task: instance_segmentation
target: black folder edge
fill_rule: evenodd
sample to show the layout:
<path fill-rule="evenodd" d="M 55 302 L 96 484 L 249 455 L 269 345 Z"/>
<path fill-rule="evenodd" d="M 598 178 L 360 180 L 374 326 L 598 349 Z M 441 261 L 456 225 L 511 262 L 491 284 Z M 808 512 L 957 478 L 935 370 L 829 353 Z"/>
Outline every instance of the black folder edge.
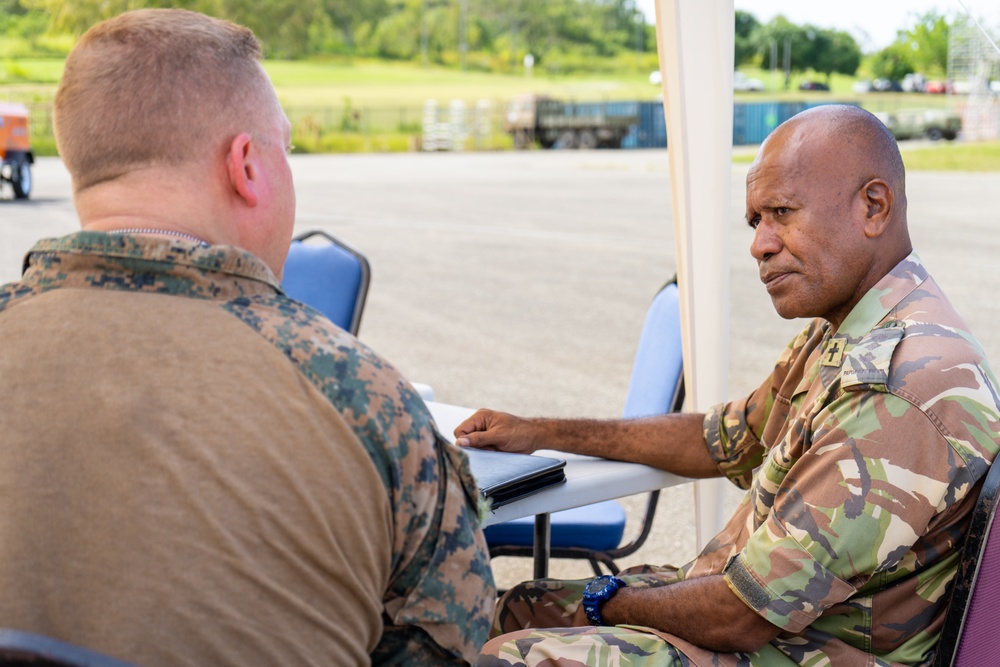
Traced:
<path fill-rule="evenodd" d="M 565 460 L 548 457 L 463 447 L 462 451 L 467 455 L 471 471 L 482 494 L 493 510 L 548 488 L 565 482 Z"/>

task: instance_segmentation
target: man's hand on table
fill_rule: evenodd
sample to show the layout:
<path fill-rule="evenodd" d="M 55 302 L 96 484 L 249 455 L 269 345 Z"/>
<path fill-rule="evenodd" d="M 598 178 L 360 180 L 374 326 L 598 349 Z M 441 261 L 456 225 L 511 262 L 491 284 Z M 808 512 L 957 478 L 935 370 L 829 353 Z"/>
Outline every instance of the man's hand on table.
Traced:
<path fill-rule="evenodd" d="M 538 439 L 539 430 L 531 420 L 523 419 L 510 414 L 486 409 L 480 409 L 454 429 L 457 445 L 483 449 L 487 449 L 530 454 L 542 447 Z"/>

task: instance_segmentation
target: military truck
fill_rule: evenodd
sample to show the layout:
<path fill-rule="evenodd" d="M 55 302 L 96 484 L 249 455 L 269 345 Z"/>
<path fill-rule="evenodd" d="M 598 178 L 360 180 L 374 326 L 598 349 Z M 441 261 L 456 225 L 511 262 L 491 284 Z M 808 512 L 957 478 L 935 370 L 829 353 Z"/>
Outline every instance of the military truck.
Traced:
<path fill-rule="evenodd" d="M 941 139 L 954 140 L 961 129 L 962 120 L 959 114 L 953 111 L 941 109 L 903 109 L 888 113 L 876 113 L 897 140 L 926 137 L 934 142 Z"/>
<path fill-rule="evenodd" d="M 555 147 L 568 149 L 619 148 L 623 139 L 639 121 L 637 104 L 633 102 L 609 102 L 587 103 L 565 102 L 541 95 L 522 95 L 513 99 L 508 106 L 504 120 L 504 131 L 513 136 L 515 149 L 526 149 L 536 143 L 546 149 Z"/>
<path fill-rule="evenodd" d="M 0 103 L 0 186 L 5 182 L 11 183 L 15 199 L 27 199 L 30 195 L 32 186 L 31 167 L 34 161 L 34 154 L 30 147 L 28 128 L 28 109 L 22 104 Z"/>

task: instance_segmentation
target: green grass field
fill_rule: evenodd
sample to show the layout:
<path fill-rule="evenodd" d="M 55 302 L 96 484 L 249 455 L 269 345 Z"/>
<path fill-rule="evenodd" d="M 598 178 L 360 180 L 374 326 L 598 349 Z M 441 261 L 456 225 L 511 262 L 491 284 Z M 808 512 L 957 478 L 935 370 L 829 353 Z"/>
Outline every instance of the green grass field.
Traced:
<path fill-rule="evenodd" d="M 592 100 L 655 99 L 660 89 L 648 83 L 648 72 L 643 75 L 550 77 L 541 75 L 525 76 L 454 70 L 435 66 L 423 67 L 414 64 L 359 60 L 314 60 L 310 61 L 268 61 L 264 63 L 283 103 L 292 106 L 339 105 L 348 97 L 355 107 L 392 105 L 397 106 L 421 106 L 426 99 L 474 101 L 478 99 L 505 100 L 523 92 L 538 92 L 569 99 Z M 51 98 L 62 72 L 62 59 L 0 59 L 0 97 L 14 97 L 27 100 Z"/>
<path fill-rule="evenodd" d="M 631 74 L 554 77 L 538 73 L 530 76 L 454 70 L 436 66 L 423 67 L 407 62 L 332 59 L 304 61 L 266 61 L 265 65 L 284 104 L 294 106 L 341 105 L 346 97 L 356 107 L 387 106 L 421 106 L 426 99 L 474 101 L 480 99 L 505 100 L 524 92 L 543 93 L 559 98 L 589 101 L 608 100 L 654 100 L 660 93 L 660 87 L 648 84 L 649 71 Z M 747 74 L 763 81 L 767 89 L 762 93 L 738 93 L 737 101 L 772 100 L 836 100 L 855 101 L 875 111 L 911 106 L 937 107 L 947 104 L 946 96 L 882 93 L 859 95 L 850 92 L 854 78 L 836 75 L 831 80 L 831 92 L 801 92 L 797 86 L 804 80 L 822 78 L 810 73 L 793 75 L 788 92 L 783 89 L 783 78 L 768 71 L 746 70 Z M 27 101 L 50 99 L 62 73 L 63 59 L 20 59 L 0 57 L 0 98 L 15 98 Z"/>
<path fill-rule="evenodd" d="M 923 142 L 912 143 L 904 140 L 898 143 L 907 171 L 948 171 L 991 172 L 1000 171 L 1000 141 L 968 143 L 942 141 L 930 144 Z M 737 151 L 733 159 L 734 163 L 749 164 L 754 159 L 755 151 Z"/>
<path fill-rule="evenodd" d="M 531 92 L 580 101 L 629 100 L 655 100 L 661 89 L 648 83 L 648 73 L 555 77 L 538 74 L 529 77 L 457 70 L 381 61 L 331 59 L 306 61 L 268 61 L 264 64 L 297 131 L 292 141 L 304 151 L 319 152 L 412 151 L 420 132 L 423 104 L 430 98 L 445 106 L 451 100 L 462 100 L 470 110 L 479 99 L 491 101 L 493 114 L 501 114 L 505 102 L 516 95 Z M 746 73 L 764 81 L 765 92 L 736 94 L 736 102 L 822 100 L 857 103 L 874 112 L 910 107 L 942 107 L 954 101 L 947 96 L 895 93 L 855 94 L 850 91 L 854 78 L 833 76 L 830 92 L 802 92 L 797 89 L 801 80 L 822 78 L 807 73 L 793 76 L 789 91 L 784 91 L 782 75 L 747 69 Z M 19 101 L 47 108 L 63 70 L 62 58 L 0 58 L 0 101 Z M 967 144 L 944 142 L 928 147 L 910 149 L 904 140 L 901 145 L 909 169 L 988 171 L 1000 171 L 1000 143 Z M 54 154 L 54 143 L 44 118 L 33 127 L 35 149 L 41 154 Z M 487 147 L 494 149 L 510 148 L 509 138 L 495 130 Z M 736 158 L 737 162 L 751 159 L 743 153 Z"/>
<path fill-rule="evenodd" d="M 902 155 L 908 170 L 949 171 L 989 172 L 1000 171 L 1000 142 L 967 143 L 950 143 L 943 145 L 922 146 L 908 149 L 901 141 Z"/>

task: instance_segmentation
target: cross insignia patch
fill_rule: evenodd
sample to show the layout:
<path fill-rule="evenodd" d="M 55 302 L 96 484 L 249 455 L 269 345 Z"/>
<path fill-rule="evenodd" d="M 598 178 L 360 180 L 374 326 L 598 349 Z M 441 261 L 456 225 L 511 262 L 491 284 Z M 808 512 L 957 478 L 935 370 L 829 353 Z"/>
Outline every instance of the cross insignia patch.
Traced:
<path fill-rule="evenodd" d="M 832 339 L 825 347 L 820 364 L 822 366 L 841 367 L 845 345 L 843 340 L 839 339 Z"/>

